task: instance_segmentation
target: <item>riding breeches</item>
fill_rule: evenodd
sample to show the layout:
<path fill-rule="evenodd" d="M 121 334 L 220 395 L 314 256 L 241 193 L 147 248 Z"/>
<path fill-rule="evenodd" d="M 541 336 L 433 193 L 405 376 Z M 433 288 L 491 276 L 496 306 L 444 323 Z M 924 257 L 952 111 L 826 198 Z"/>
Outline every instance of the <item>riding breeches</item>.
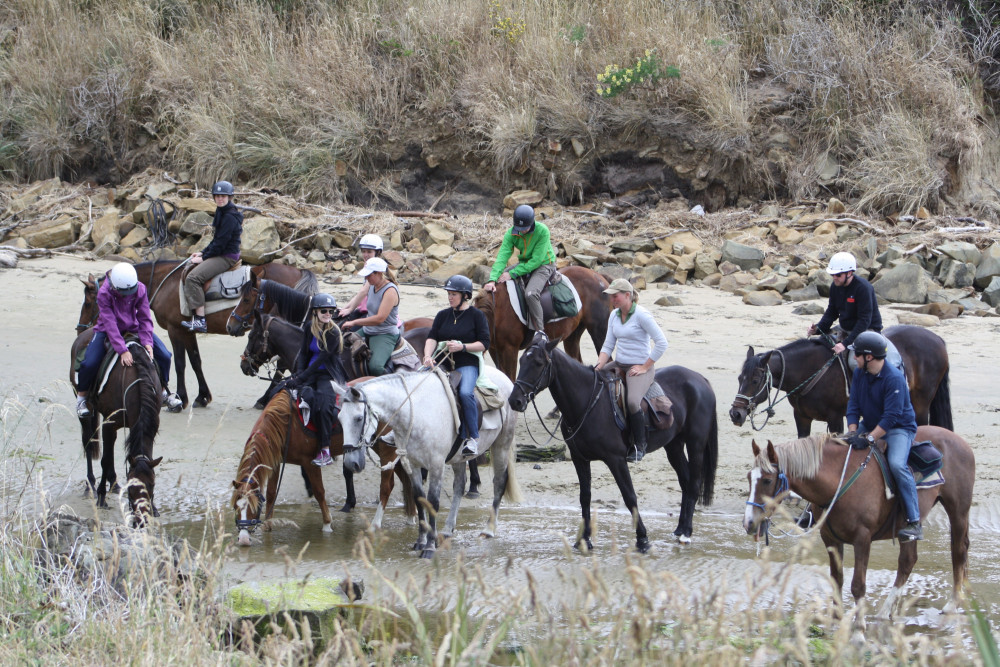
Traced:
<path fill-rule="evenodd" d="M 385 367 L 400 338 L 399 334 L 386 333 L 386 334 L 364 335 L 367 343 L 371 352 L 371 356 L 368 362 L 369 372 L 374 376 L 380 376 L 386 373 Z"/>
<path fill-rule="evenodd" d="M 909 453 L 915 438 L 915 432 L 896 428 L 888 431 L 884 437 L 887 443 L 887 458 L 890 469 L 896 481 L 899 495 L 906 513 L 907 522 L 915 522 L 920 520 L 920 513 L 915 481 L 908 465 Z"/>
<path fill-rule="evenodd" d="M 184 293 L 189 307 L 192 311 L 205 305 L 204 285 L 214 277 L 232 268 L 237 261 L 220 255 L 205 259 L 190 271 L 184 281 Z"/>
<path fill-rule="evenodd" d="M 479 373 L 478 366 L 461 366 L 455 370 L 461 374 L 461 380 L 459 386 L 459 400 L 462 417 L 461 431 L 460 435 L 465 438 L 473 438 L 478 440 L 479 436 L 478 419 L 478 407 L 474 391 Z"/>
<path fill-rule="evenodd" d="M 538 331 L 544 331 L 544 320 L 541 302 L 541 295 L 556 269 L 555 264 L 546 264 L 539 267 L 532 272 L 526 283 L 524 291 L 527 311 L 526 318 L 529 328 Z"/>
<path fill-rule="evenodd" d="M 622 364 L 615 361 L 610 361 L 602 368 L 608 370 L 621 369 L 624 374 L 624 378 L 626 386 L 626 395 L 629 414 L 633 414 L 637 412 L 641 411 L 641 401 L 655 380 L 655 368 L 651 368 L 649 371 L 633 376 L 629 376 L 628 371 L 634 366 L 630 364 Z"/>
<path fill-rule="evenodd" d="M 78 371 L 77 382 L 77 391 L 90 391 L 95 380 L 97 372 L 106 353 L 107 334 L 102 331 L 95 331 L 92 339 L 88 346 L 83 360 Z M 153 357 L 160 374 L 164 389 L 168 386 L 170 369 L 171 353 L 155 333 L 153 335 Z"/>

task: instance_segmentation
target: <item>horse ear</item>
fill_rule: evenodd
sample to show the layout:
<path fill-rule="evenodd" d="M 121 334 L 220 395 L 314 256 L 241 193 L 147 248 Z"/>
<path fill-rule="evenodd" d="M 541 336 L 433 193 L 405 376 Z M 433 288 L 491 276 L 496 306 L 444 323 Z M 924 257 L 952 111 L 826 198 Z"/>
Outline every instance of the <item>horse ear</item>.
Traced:
<path fill-rule="evenodd" d="M 341 397 L 347 392 L 347 388 L 335 381 L 332 381 L 332 385 L 337 396 Z"/>
<path fill-rule="evenodd" d="M 163 459 L 163 457 L 162 456 L 155 459 L 151 462 L 151 467 L 154 468 L 160 464 Z"/>
<path fill-rule="evenodd" d="M 361 392 L 356 388 L 353 387 L 348 390 L 349 398 L 354 401 L 359 401 L 363 400 L 363 396 Z"/>
<path fill-rule="evenodd" d="M 778 457 L 774 448 L 772 441 L 768 440 L 767 451 L 768 460 L 773 464 L 777 465 L 779 462 Z"/>
<path fill-rule="evenodd" d="M 754 349 L 752 346 L 748 346 L 748 348 L 747 359 L 751 359 L 754 355 Z"/>
<path fill-rule="evenodd" d="M 753 439 L 752 442 L 752 446 L 753 454 L 755 459 L 758 457 L 761 452 L 761 450 L 757 443 L 755 439 Z"/>
<path fill-rule="evenodd" d="M 558 346 L 562 339 L 562 336 L 557 338 L 546 343 L 546 349 L 549 353 Z"/>
<path fill-rule="evenodd" d="M 232 486 L 235 488 L 239 488 L 239 484 L 241 484 L 235 480 L 232 481 Z"/>

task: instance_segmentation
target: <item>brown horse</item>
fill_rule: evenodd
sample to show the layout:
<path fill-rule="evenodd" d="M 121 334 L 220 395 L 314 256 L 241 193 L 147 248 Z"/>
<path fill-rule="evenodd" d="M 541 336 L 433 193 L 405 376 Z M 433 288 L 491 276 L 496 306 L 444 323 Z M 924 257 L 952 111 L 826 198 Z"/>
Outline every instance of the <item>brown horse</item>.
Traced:
<path fill-rule="evenodd" d="M 241 546 L 249 546 L 251 531 L 259 524 L 269 531 L 283 466 L 289 464 L 299 465 L 310 483 L 314 495 L 322 512 L 324 532 L 332 532 L 330 510 L 326 503 L 325 488 L 320 468 L 311 463 L 319 449 L 315 435 L 304 428 L 299 418 L 293 411 L 289 393 L 281 390 L 268 404 L 256 422 L 246 443 L 244 453 L 238 466 L 231 503 L 236 515 L 236 525 L 239 532 L 238 541 Z M 373 526 L 380 527 L 383 513 L 394 485 L 393 470 L 383 470 L 381 474 L 380 499 Z M 411 481 L 399 465 L 394 467 L 402 482 L 407 517 L 416 518 L 416 507 L 412 499 Z M 395 460 L 396 450 L 379 439 L 374 448 L 383 466 Z M 329 442 L 331 455 L 336 456 L 343 454 L 343 435 L 339 426 Z M 262 508 L 264 517 L 261 521 Z"/>
<path fill-rule="evenodd" d="M 196 335 L 180 325 L 184 319 L 179 304 L 182 270 L 186 261 L 156 261 L 139 264 L 134 266 L 139 280 L 145 284 L 149 296 L 150 306 L 158 324 L 167 331 L 174 354 L 177 393 L 185 408 L 189 403 L 185 383 L 186 358 L 190 359 L 199 387 L 198 394 L 194 401 L 195 407 L 206 407 L 213 399 L 204 376 Z M 315 277 L 311 272 L 283 264 L 270 263 L 252 268 L 252 275 L 307 290 L 315 291 L 317 285 Z M 95 324 L 99 313 L 96 302 L 97 283 L 93 276 L 88 276 L 77 330 L 81 331 Z M 227 333 L 226 325 L 230 313 L 225 310 L 207 315 L 208 333 L 219 334 Z"/>
<path fill-rule="evenodd" d="M 826 422 L 829 432 L 843 432 L 848 400 L 847 391 L 849 380 L 827 345 L 816 338 L 798 340 L 771 351 L 755 354 L 751 346 L 738 378 L 739 388 L 730 410 L 730 417 L 735 426 L 742 426 L 758 405 L 765 404 L 769 417 L 773 412 L 773 406 L 781 399 L 769 397 L 771 390 L 784 391 L 793 411 L 798 437 L 804 437 L 810 434 L 812 420 Z M 952 430 L 953 424 L 949 385 L 949 362 L 945 341 L 923 327 L 900 325 L 885 330 L 885 335 L 895 344 L 904 362 L 913 406 L 918 425 L 930 424 Z"/>
<path fill-rule="evenodd" d="M 562 339 L 566 352 L 577 361 L 581 361 L 580 340 L 584 331 L 589 333 L 595 347 L 599 352 L 604 343 L 611 309 L 609 297 L 602 292 L 609 286 L 609 281 L 602 275 L 582 266 L 570 266 L 559 270 L 562 274 L 569 277 L 579 293 L 582 306 L 576 316 L 545 324 L 545 333 L 551 340 Z M 518 319 L 510 302 L 506 287 L 499 285 L 494 293 L 482 291 L 474 298 L 474 305 L 486 314 L 490 329 L 491 341 L 489 353 L 496 366 L 513 381 L 517 373 L 518 352 L 528 346 L 534 333 Z"/>
<path fill-rule="evenodd" d="M 865 629 L 863 601 L 866 591 L 866 578 L 871 541 L 893 539 L 905 522 L 905 516 L 894 499 L 889 499 L 880 466 L 871 461 L 872 450 L 853 450 L 841 439 L 828 435 L 818 435 L 777 445 L 769 443 L 763 451 L 753 442 L 754 468 L 749 474 L 750 491 L 744 518 L 745 531 L 759 537 L 775 507 L 791 491 L 820 507 L 826 508 L 824 517 L 820 519 L 821 536 L 828 551 L 831 575 L 836 585 L 836 603 L 839 608 L 842 598 L 844 544 L 853 545 L 855 565 L 851 591 L 857 605 L 856 628 Z M 967 442 L 953 432 L 935 426 L 920 426 L 915 437 L 917 441 L 930 440 L 943 455 L 943 484 L 917 490 L 921 517 L 925 518 L 935 504 L 940 503 L 949 517 L 954 594 L 946 612 L 962 601 L 967 577 L 969 516 L 975 476 L 975 457 Z M 889 618 L 917 559 L 917 541 L 900 543 L 897 574 L 893 588 L 878 614 L 878 618 Z"/>
<path fill-rule="evenodd" d="M 123 428 L 130 429 L 124 445 L 127 475 L 127 492 L 131 513 L 136 526 L 144 526 L 150 514 L 158 516 L 153 500 L 155 481 L 155 468 L 163 458 L 152 459 L 153 443 L 158 431 L 161 402 L 159 376 L 154 364 L 140 345 L 133 348 L 133 365 L 126 367 L 117 359 L 103 388 L 99 393 L 91 392 L 91 399 L 95 408 L 89 417 L 80 418 L 83 446 L 87 463 L 87 478 L 89 491 L 95 494 L 97 507 L 108 508 L 106 497 L 109 490 L 113 493 L 117 489 L 114 453 L 117 431 Z M 88 329 L 77 336 L 71 348 L 70 385 L 75 386 L 74 363 L 78 355 L 90 342 L 94 334 L 93 329 Z M 102 472 L 101 482 L 97 486 L 92 461 L 101 456 Z M 101 440 L 105 449 L 101 455 Z"/>

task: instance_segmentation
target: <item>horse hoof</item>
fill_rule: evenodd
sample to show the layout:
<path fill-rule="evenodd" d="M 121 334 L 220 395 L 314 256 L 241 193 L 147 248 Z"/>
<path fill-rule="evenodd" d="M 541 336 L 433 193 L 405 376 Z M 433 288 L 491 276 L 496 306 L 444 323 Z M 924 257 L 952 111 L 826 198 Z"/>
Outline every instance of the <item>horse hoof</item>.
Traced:
<path fill-rule="evenodd" d="M 422 559 L 431 559 L 434 557 L 435 551 L 434 549 L 425 549 L 421 552 L 420 557 Z"/>
<path fill-rule="evenodd" d="M 476 499 L 480 497 L 480 493 L 476 490 L 471 490 L 471 489 L 464 495 L 468 499 Z"/>
<path fill-rule="evenodd" d="M 681 544 L 691 544 L 692 541 L 690 536 L 684 535 L 679 535 L 681 536 L 677 536 L 677 541 Z"/>
<path fill-rule="evenodd" d="M 426 544 L 418 542 L 413 545 L 412 550 L 417 551 L 423 551 Z"/>
<path fill-rule="evenodd" d="M 339 512 L 345 513 L 349 513 L 353 510 L 354 506 L 353 504 L 344 503 L 346 504 L 340 508 Z"/>
<path fill-rule="evenodd" d="M 194 407 L 200 407 L 202 408 L 207 407 L 212 400 L 211 397 L 198 397 L 194 402 Z"/>
<path fill-rule="evenodd" d="M 640 540 L 637 540 L 636 547 L 639 552 L 644 554 L 649 552 L 650 548 L 650 543 L 648 539 L 644 538 Z"/>
<path fill-rule="evenodd" d="M 577 541 L 577 543 L 573 546 L 582 553 L 587 554 L 593 551 L 593 547 L 592 542 L 588 539 Z"/>
<path fill-rule="evenodd" d="M 328 533 L 332 534 L 333 532 L 332 524 L 324 524 L 322 531 L 324 533 Z"/>
<path fill-rule="evenodd" d="M 259 400 L 253 405 L 254 409 L 261 410 L 262 410 L 266 407 L 265 403 L 261 400 Z"/>
<path fill-rule="evenodd" d="M 488 529 L 485 529 L 481 531 L 480 535 L 481 537 L 491 539 L 495 537 L 495 535 L 493 531 Z"/>
<path fill-rule="evenodd" d="M 114 494 L 118 494 L 121 492 L 121 488 L 119 484 L 118 483 L 114 483 L 110 489 L 110 493 Z"/>
<path fill-rule="evenodd" d="M 169 413 L 180 413 L 185 408 L 184 404 L 178 404 L 173 407 L 168 407 L 166 408 Z"/>

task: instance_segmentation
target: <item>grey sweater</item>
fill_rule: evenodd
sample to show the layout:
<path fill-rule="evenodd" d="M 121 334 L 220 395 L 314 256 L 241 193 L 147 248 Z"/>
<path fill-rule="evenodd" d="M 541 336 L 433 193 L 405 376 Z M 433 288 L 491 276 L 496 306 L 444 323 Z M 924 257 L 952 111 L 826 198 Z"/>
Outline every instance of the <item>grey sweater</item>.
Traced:
<path fill-rule="evenodd" d="M 632 313 L 623 324 L 618 309 L 614 309 L 610 315 L 607 336 L 601 351 L 611 357 L 617 345 L 617 355 L 612 358 L 620 364 L 643 364 L 649 358 L 655 362 L 664 354 L 668 346 L 667 340 L 649 311 L 636 304 Z M 650 353 L 650 341 L 654 343 Z"/>

